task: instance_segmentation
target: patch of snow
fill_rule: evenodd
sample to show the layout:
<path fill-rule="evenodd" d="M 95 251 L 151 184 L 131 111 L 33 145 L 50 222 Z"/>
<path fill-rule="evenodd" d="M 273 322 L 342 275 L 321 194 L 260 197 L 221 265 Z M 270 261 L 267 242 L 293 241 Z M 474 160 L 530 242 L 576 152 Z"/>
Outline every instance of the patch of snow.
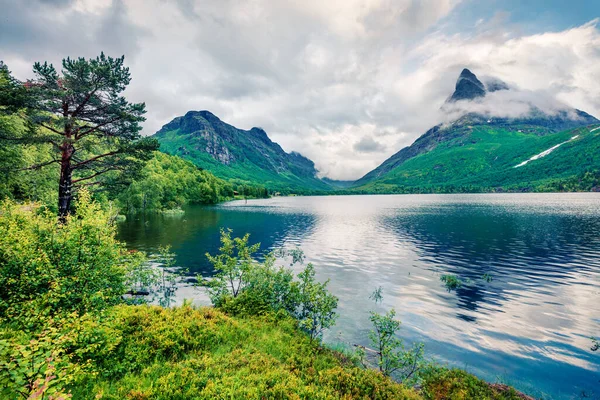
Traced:
<path fill-rule="evenodd" d="M 564 142 L 558 144 L 549 149 L 544 151 L 517 165 L 513 168 L 518 168 L 523 166 L 530 162 L 530 161 L 534 161 L 544 157 L 548 155 L 561 146 L 578 138 L 580 136 L 578 135 L 577 135 Z M 600 129 L 600 126 L 599 128 L 596 129 Z"/>

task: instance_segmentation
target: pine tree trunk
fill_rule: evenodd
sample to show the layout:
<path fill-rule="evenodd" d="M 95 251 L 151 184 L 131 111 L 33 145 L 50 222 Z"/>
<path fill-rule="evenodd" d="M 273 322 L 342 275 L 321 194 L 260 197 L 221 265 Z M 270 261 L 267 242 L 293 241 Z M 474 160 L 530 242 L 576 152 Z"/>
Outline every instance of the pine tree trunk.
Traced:
<path fill-rule="evenodd" d="M 71 159 L 74 149 L 70 143 L 64 143 L 62 147 L 61 168 L 59 187 L 58 212 L 59 218 L 61 222 L 65 221 L 66 217 L 70 210 L 73 193 L 72 192 L 72 178 Z"/>

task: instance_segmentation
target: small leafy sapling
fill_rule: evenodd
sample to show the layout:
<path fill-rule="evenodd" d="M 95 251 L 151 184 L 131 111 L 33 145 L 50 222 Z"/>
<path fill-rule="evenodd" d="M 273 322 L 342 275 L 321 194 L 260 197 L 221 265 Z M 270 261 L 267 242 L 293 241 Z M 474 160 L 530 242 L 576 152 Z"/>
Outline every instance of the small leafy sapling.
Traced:
<path fill-rule="evenodd" d="M 311 340 L 320 339 L 324 331 L 334 325 L 337 318 L 336 310 L 338 302 L 338 298 L 330 293 L 327 289 L 328 281 L 321 283 L 315 280 L 315 270 L 312 264 L 308 264 L 304 270 L 298 275 L 299 281 L 297 286 L 297 309 L 294 315 L 299 322 L 300 327 L 308 334 Z"/>
<path fill-rule="evenodd" d="M 213 305 L 237 314 L 244 313 L 283 312 L 297 320 L 300 328 L 307 333 L 312 341 L 321 338 L 324 331 L 334 325 L 337 317 L 336 309 L 339 300 L 327 290 L 328 281 L 322 283 L 316 281 L 314 265 L 308 264 L 294 279 L 293 270 L 275 266 L 277 259 L 291 257 L 291 265 L 304 262 L 305 256 L 301 249 L 288 250 L 282 249 L 268 253 L 262 263 L 253 259 L 253 254 L 258 251 L 260 244 L 249 245 L 249 234 L 241 238 L 231 238 L 231 230 L 222 230 L 220 253 L 214 256 L 206 254 L 217 272 L 211 280 L 203 280 L 201 284 L 207 288 Z"/>
<path fill-rule="evenodd" d="M 225 230 L 221 229 L 221 246 L 218 255 L 213 256 L 208 253 L 206 255 L 209 261 L 213 266 L 216 271 L 215 277 L 208 281 L 203 279 L 202 284 L 207 287 L 211 300 L 215 306 L 219 306 L 226 297 L 230 296 L 234 298 L 239 295 L 247 283 L 247 276 L 254 262 L 253 258 L 253 254 L 257 252 L 260 247 L 260 242 L 249 246 L 249 233 L 241 238 L 231 238 L 232 229 Z"/>
<path fill-rule="evenodd" d="M 162 265 L 160 267 L 160 272 L 159 291 L 161 296 L 158 303 L 162 306 L 170 307 L 172 299 L 175 295 L 177 288 L 178 277 L 186 271 L 184 270 L 172 271 L 175 264 L 175 254 L 170 251 L 170 246 L 161 246 L 159 249 L 159 259 Z"/>
<path fill-rule="evenodd" d="M 423 363 L 423 359 L 424 347 L 422 343 L 415 344 L 412 349 L 406 351 L 403 341 L 396 336 L 401 326 L 401 322 L 395 319 L 396 315 L 395 309 L 391 309 L 386 314 L 381 314 L 374 311 L 370 311 L 370 320 L 374 329 L 368 334 L 371 342 L 375 348 L 371 351 L 375 354 L 378 370 L 386 376 L 396 376 L 402 382 L 414 379 Z M 382 288 L 380 287 L 371 294 L 370 298 L 378 304 L 382 302 L 383 298 L 382 293 Z"/>

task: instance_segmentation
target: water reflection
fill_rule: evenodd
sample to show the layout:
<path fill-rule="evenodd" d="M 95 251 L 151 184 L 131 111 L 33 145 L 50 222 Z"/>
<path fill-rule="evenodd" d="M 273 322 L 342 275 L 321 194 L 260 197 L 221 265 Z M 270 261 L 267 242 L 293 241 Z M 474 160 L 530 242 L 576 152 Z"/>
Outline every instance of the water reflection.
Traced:
<path fill-rule="evenodd" d="M 379 285 L 384 288 L 384 309 L 395 307 L 403 323 L 402 334 L 409 341 L 424 340 L 428 354 L 470 370 L 490 380 L 501 379 L 537 395 L 550 394 L 552 398 L 569 398 L 579 390 L 597 384 L 600 367 L 600 356 L 589 351 L 589 336 L 600 334 L 600 196 L 592 194 L 572 195 L 372 196 L 276 198 L 265 200 L 229 203 L 223 206 L 190 208 L 181 220 L 156 216 L 129 221 L 121 227 L 120 236 L 134 247 L 151 250 L 159 245 L 171 244 L 178 255 L 178 264 L 197 272 L 212 273 L 203 254 L 218 249 L 218 229 L 230 227 L 240 234 L 250 232 L 254 241 L 262 241 L 263 249 L 299 245 L 316 266 L 320 279 L 331 279 L 331 289 L 340 299 L 340 317 L 337 325 L 325 339 L 365 344 L 369 328 L 368 311 L 374 307 L 367 297 Z M 456 274 L 464 283 L 457 291 L 447 292 L 439 279 L 441 274 Z M 490 283 L 482 278 L 484 274 L 492 275 Z"/>
<path fill-rule="evenodd" d="M 124 241 L 132 248 L 152 252 L 163 246 L 170 245 L 176 256 L 177 265 L 189 270 L 190 275 L 202 274 L 208 277 L 214 271 L 205 256 L 206 252 L 213 254 L 219 251 L 219 229 L 232 229 L 235 235 L 251 234 L 252 242 L 260 242 L 263 254 L 269 249 L 278 247 L 290 237 L 299 242 L 304 237 L 312 232 L 315 221 L 315 215 L 299 213 L 273 213 L 266 209 L 261 208 L 261 212 L 256 212 L 256 207 L 250 206 L 222 207 L 188 207 L 184 215 L 166 216 L 161 214 L 141 215 L 130 218 L 119 226 L 119 239 Z"/>

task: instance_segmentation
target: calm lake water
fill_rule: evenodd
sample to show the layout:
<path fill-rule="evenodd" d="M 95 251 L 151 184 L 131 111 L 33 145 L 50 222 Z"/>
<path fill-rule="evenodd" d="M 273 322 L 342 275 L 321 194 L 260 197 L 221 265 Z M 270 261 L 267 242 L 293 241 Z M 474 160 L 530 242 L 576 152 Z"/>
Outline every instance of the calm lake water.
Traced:
<path fill-rule="evenodd" d="M 600 194 L 499 194 L 495 195 L 431 195 L 290 197 L 232 202 L 212 207 L 189 207 L 183 217 L 146 216 L 128 220 L 120 225 L 119 237 L 131 247 L 152 252 L 160 246 L 169 244 L 177 255 L 178 265 L 209 277 L 212 271 L 204 254 L 217 252 L 220 228 L 231 228 L 238 236 L 249 231 L 252 242 L 261 242 L 263 249 L 301 247 L 316 268 L 319 279 L 331 279 L 330 289 L 339 299 L 339 321 L 324 339 L 331 343 L 368 344 L 368 310 L 396 308 L 402 323 L 401 335 L 407 342 L 420 341 L 425 343 L 426 354 L 441 362 L 466 369 L 488 380 L 511 384 L 532 395 L 556 399 L 578 398 L 582 390 L 600 392 L 600 352 L 590 352 L 590 336 L 600 336 Z M 439 277 L 444 274 L 456 274 L 464 284 L 456 291 L 447 291 Z M 178 296 L 206 302 L 206 295 L 191 287 L 183 287 Z M 378 286 L 383 287 L 384 303 L 377 307 L 367 297 Z M 493 280 L 481 279 L 487 273 Z"/>

